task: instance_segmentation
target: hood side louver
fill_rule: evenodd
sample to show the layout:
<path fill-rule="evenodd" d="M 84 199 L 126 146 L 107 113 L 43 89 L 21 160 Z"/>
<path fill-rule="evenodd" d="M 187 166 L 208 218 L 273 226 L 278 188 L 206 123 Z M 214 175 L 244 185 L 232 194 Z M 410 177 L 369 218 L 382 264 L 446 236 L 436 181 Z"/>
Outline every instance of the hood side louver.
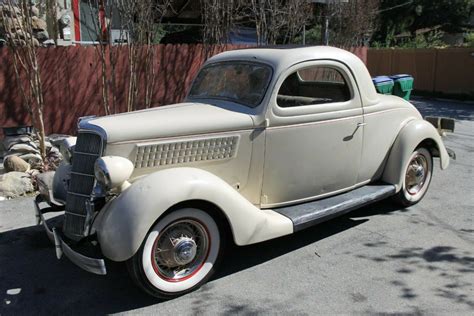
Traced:
<path fill-rule="evenodd" d="M 171 142 L 162 142 L 139 144 L 137 146 L 135 161 L 135 168 L 146 168 L 180 164 L 203 161 L 230 159 L 234 157 L 238 146 L 239 136 L 230 136 L 228 137 L 220 137 Z"/>

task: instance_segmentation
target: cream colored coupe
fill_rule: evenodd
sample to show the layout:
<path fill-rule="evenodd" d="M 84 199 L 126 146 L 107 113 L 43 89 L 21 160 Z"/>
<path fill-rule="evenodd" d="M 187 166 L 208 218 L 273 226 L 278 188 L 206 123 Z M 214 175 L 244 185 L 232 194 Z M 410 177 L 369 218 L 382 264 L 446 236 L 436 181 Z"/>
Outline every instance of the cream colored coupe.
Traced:
<path fill-rule="evenodd" d="M 47 197 L 55 209 L 65 209 L 63 226 L 49 229 L 43 215 L 54 208 L 41 206 L 41 195 L 36 200 L 38 222 L 43 222 L 50 238 L 55 242 L 58 259 L 63 254 L 83 269 L 98 274 L 106 274 L 105 260 L 80 254 L 82 247 L 90 246 L 110 260 L 127 263 L 131 275 L 138 285 L 151 295 L 168 298 L 183 294 L 200 286 L 211 276 L 221 256 L 226 240 L 243 246 L 287 235 L 381 199 L 392 196 L 404 207 L 420 202 L 428 188 L 432 175 L 434 157 L 440 158 L 441 168 L 445 169 L 449 163 L 448 153 L 436 129 L 408 102 L 398 97 L 377 94 L 366 67 L 358 57 L 346 51 L 329 47 L 308 47 L 286 49 L 246 49 L 222 53 L 209 59 L 196 77 L 184 103 L 146 110 L 103 117 L 84 118 L 80 121 L 77 139 L 71 160 L 61 166 L 55 175 L 52 196 Z"/>

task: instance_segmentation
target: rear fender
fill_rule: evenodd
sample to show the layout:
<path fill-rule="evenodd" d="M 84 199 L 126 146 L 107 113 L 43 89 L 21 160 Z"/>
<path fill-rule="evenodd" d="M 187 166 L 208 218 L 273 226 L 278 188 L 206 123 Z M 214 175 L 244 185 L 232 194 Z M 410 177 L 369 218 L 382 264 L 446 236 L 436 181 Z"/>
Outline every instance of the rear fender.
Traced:
<path fill-rule="evenodd" d="M 405 167 L 408 163 L 408 160 L 415 149 L 424 142 L 428 145 L 428 149 L 438 157 L 440 158 L 440 165 L 443 170 L 447 168 L 449 164 L 449 156 L 441 138 L 436 129 L 428 122 L 420 119 L 416 119 L 410 121 L 402 128 L 393 145 L 382 176 L 382 181 L 395 185 L 398 192 L 401 188 L 405 171 Z"/>
<path fill-rule="evenodd" d="M 217 206 L 224 214 L 231 228 L 234 240 L 237 245 L 246 245 L 293 233 L 293 225 L 290 219 L 270 210 L 262 210 L 253 205 L 231 186 L 218 177 L 206 171 L 195 168 L 175 168 L 158 171 L 138 180 L 120 195 L 105 206 L 96 219 L 94 225 L 103 254 L 108 258 L 115 261 L 124 261 L 133 256 L 139 248 L 149 230 L 161 215 L 178 203 L 194 200 L 204 200 Z"/>

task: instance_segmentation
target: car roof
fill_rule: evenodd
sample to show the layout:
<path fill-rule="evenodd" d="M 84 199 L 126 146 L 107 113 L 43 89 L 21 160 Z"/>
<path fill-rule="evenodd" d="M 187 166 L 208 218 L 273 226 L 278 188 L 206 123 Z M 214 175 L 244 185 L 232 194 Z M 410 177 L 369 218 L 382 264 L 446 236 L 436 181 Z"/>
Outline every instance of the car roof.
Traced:
<path fill-rule="evenodd" d="M 233 61 L 237 60 L 258 61 L 270 64 L 277 75 L 292 66 L 299 63 L 311 60 L 333 60 L 341 62 L 347 66 L 351 71 L 355 78 L 365 105 L 373 104 L 379 100 L 378 96 L 366 66 L 360 58 L 348 51 L 339 48 L 328 46 L 305 46 L 301 47 L 297 46 L 280 46 L 275 47 L 247 48 L 228 51 L 215 55 L 208 60 L 206 64 L 217 62 Z"/>

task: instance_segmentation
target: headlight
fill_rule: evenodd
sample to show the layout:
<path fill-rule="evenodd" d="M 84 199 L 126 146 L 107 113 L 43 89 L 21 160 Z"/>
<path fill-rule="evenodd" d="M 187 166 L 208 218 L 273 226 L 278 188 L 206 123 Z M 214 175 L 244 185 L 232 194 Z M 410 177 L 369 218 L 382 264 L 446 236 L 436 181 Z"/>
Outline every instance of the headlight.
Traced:
<path fill-rule="evenodd" d="M 129 160 L 125 158 L 117 156 L 106 156 L 97 159 L 94 168 L 96 180 L 108 190 L 120 187 L 122 189 L 124 189 L 124 185 L 128 184 L 127 180 L 128 180 L 132 173 L 134 169 L 133 163 Z"/>
<path fill-rule="evenodd" d="M 62 139 L 58 145 L 59 147 L 60 153 L 62 154 L 64 161 L 70 164 L 72 159 L 74 149 L 77 139 L 77 137 L 67 137 L 69 138 Z"/>

